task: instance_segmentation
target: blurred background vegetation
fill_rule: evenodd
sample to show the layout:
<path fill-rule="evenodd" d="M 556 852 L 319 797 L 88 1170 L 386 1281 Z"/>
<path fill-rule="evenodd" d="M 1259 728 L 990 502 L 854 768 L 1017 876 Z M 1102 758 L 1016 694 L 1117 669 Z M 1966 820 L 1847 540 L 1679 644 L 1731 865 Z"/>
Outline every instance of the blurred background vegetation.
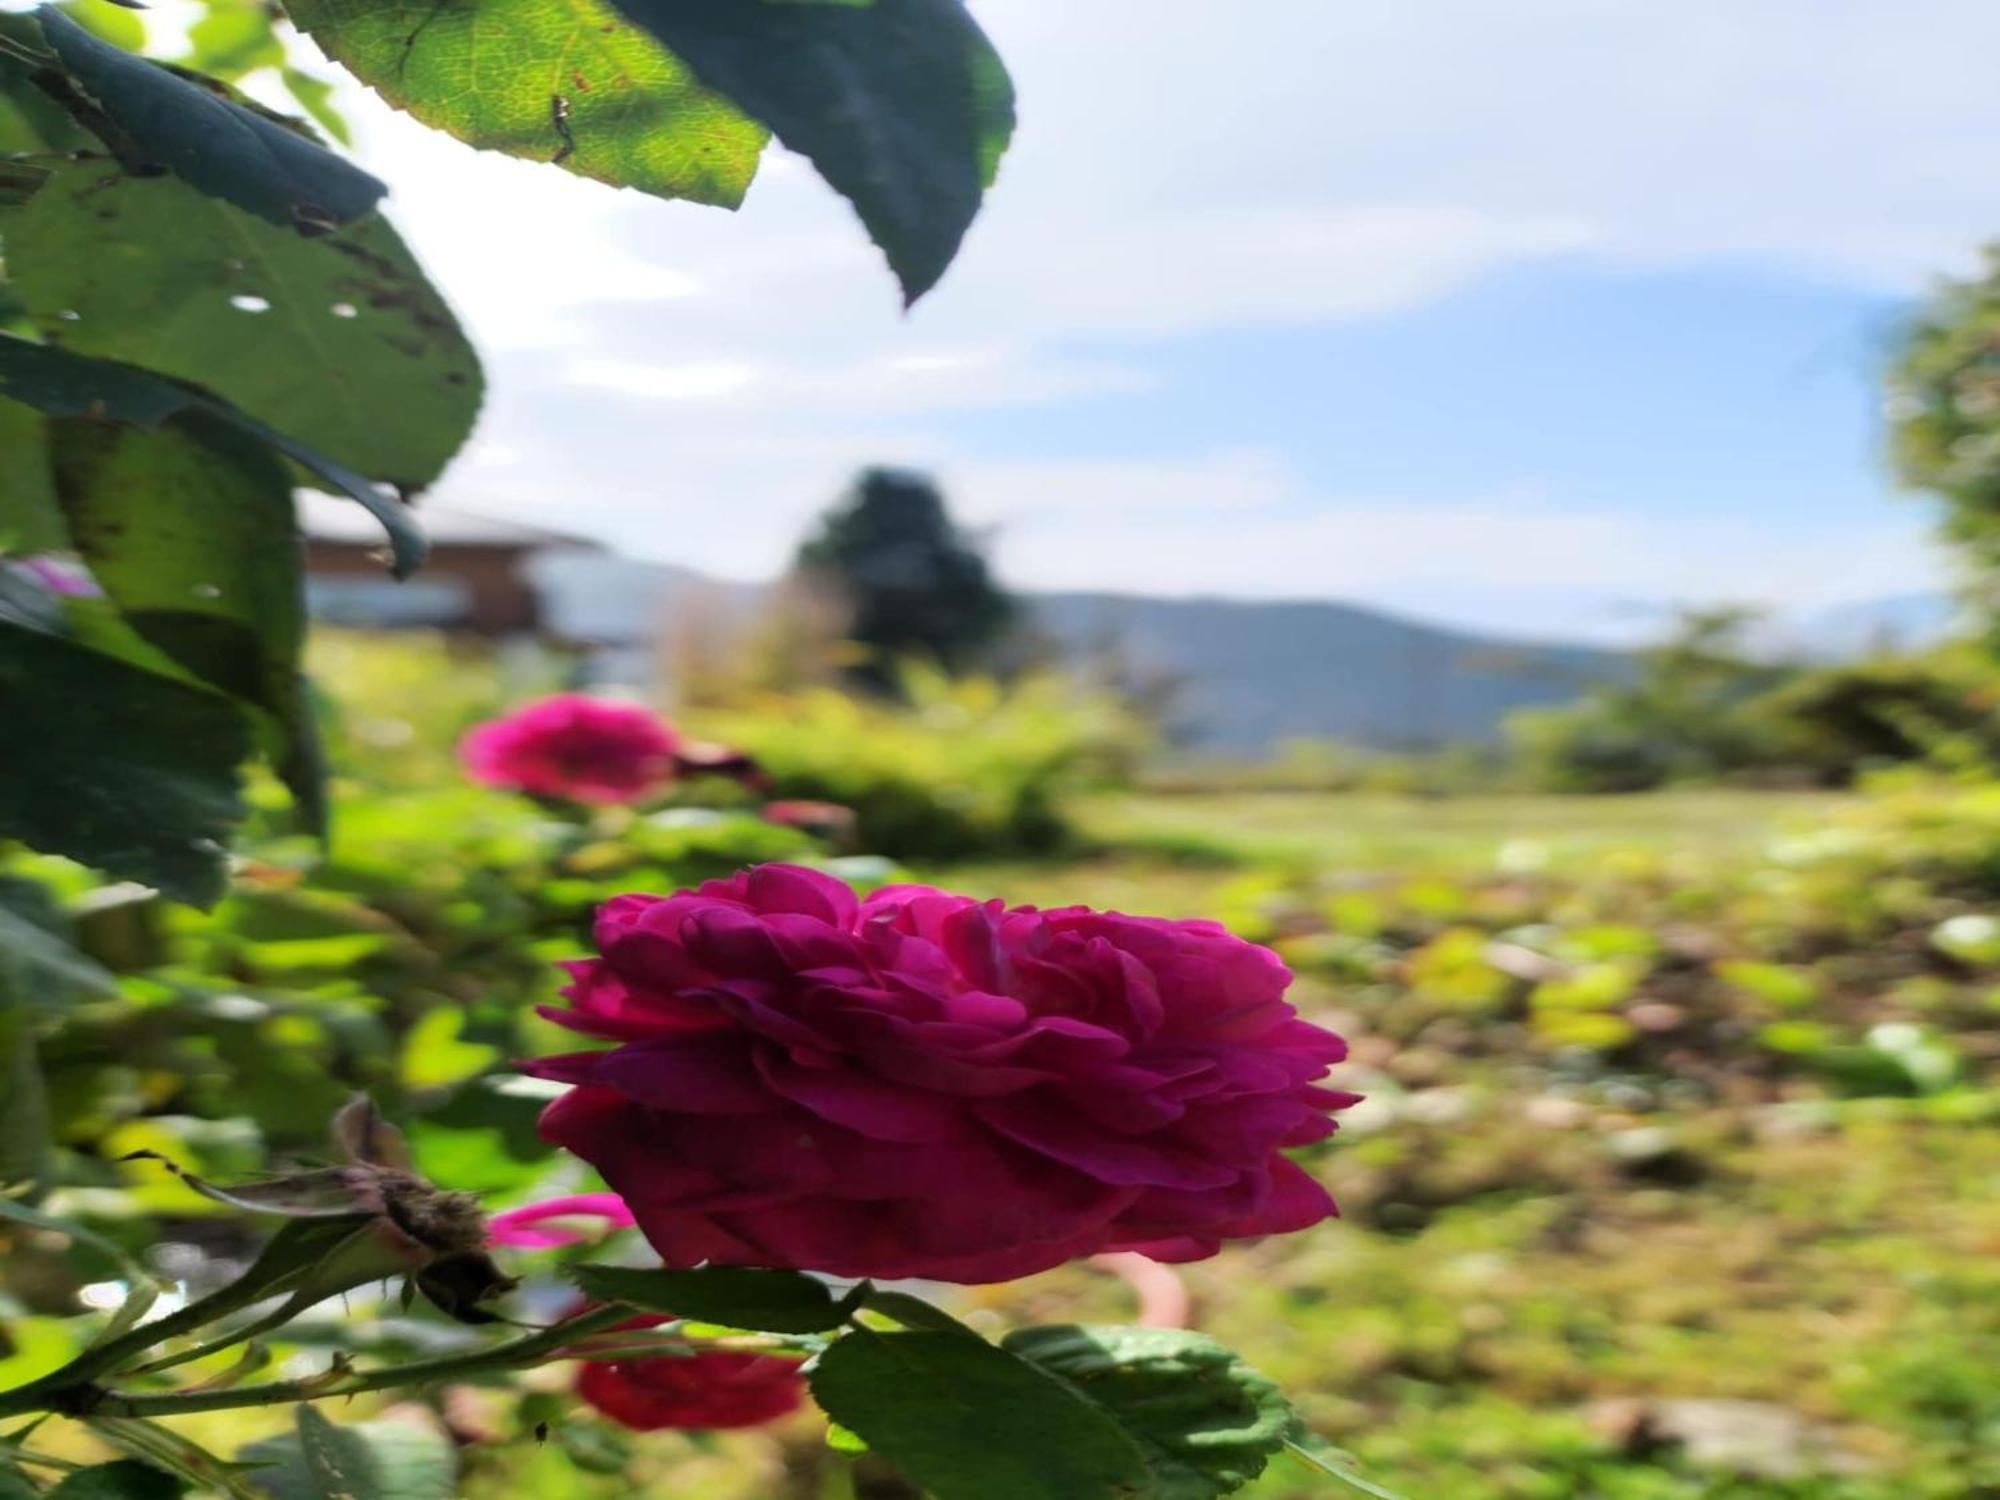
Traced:
<path fill-rule="evenodd" d="M 1402 752 L 1301 740 L 1258 762 L 1193 755 L 1173 738 L 1173 688 L 1116 659 L 1062 663 L 1032 637 L 934 493 L 913 476 L 864 475 L 750 624 L 674 654 L 672 691 L 638 680 L 689 734 L 749 753 L 769 784 L 696 776 L 648 805 L 576 814 L 467 784 L 453 750 L 466 728 L 536 694 L 606 674 L 577 649 L 418 631 L 319 631 L 313 653 L 337 781 L 329 849 L 292 832 L 281 793 L 266 785 L 227 900 L 199 914 L 48 858 L 6 856 L 0 921 L 69 935 L 91 964 L 36 977 L 77 1000 L 36 1039 L 0 1037 L 7 1067 L 38 1045 L 52 1108 L 0 1091 L 0 1177 L 58 1184 L 43 1200 L 198 1290 L 254 1249 L 254 1228 L 126 1153 L 148 1148 L 223 1180 L 319 1153 L 332 1110 L 364 1088 L 409 1128 L 420 1170 L 499 1209 L 596 1183 L 534 1136 L 547 1091 L 508 1062 L 569 1044 L 540 1018 L 598 903 L 625 890 L 664 891 L 765 859 L 816 861 L 861 885 L 913 877 L 1010 900 L 1216 917 L 1288 959 L 1302 1008 L 1354 1041 L 1342 1082 L 1369 1095 L 1337 1142 L 1308 1158 L 1344 1204 L 1345 1221 L 1187 1268 L 1199 1321 L 1281 1381 L 1316 1427 L 1398 1492 L 1454 1500 L 1968 1500 L 2000 1491 L 2000 668 L 1991 650 L 1985 541 L 1968 546 L 1969 624 L 1960 639 L 1824 664 L 1773 656 L 1737 611 L 1693 612 L 1618 679 L 1514 719 L 1503 742 Z M 553 1373 L 519 1399 L 468 1386 L 434 1393 L 425 1414 L 464 1446 L 469 1494 L 817 1500 L 835 1481 L 813 1420 L 727 1437 L 627 1434 L 572 1409 Z M 1911 472 L 1947 493 L 1954 535 L 1983 539 L 1993 501 L 1986 446 L 2000 419 L 1988 371 L 1989 290 L 1963 288 L 1915 338 L 1902 380 Z M 60 1364 L 107 1271 L 28 1229 L 0 1227 L 0 1386 Z M 1120 1283 L 1078 1266 L 1003 1288 L 948 1293 L 973 1321 L 1129 1316 Z M 454 1336 L 419 1308 L 373 1320 L 323 1313 L 271 1356 L 310 1369 L 356 1338 L 424 1350 Z M 1251 1493 L 1300 1500 L 1325 1483 L 1280 1465 Z M 190 1430 L 230 1449 L 260 1417 L 188 1418 Z M 852 820 L 780 819 L 772 801 L 839 803 Z"/>

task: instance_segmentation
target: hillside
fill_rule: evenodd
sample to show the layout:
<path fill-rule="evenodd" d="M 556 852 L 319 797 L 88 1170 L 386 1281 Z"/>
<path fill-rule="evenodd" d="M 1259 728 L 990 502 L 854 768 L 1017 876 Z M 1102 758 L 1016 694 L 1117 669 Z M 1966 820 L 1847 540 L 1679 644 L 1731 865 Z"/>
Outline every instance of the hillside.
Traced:
<path fill-rule="evenodd" d="M 1257 754 L 1290 737 L 1325 737 L 1381 747 L 1414 747 L 1493 739 L 1505 714 L 1519 707 L 1566 702 L 1592 682 L 1618 678 L 1629 670 L 1629 657 L 1590 647 L 1508 641 L 1410 621 L 1375 610 L 1333 602 L 1259 602 L 1067 593 L 1029 596 L 1037 624 L 1074 659 L 1112 655 L 1138 678 L 1166 677 L 1180 684 L 1172 700 L 1176 724 L 1191 746 Z"/>

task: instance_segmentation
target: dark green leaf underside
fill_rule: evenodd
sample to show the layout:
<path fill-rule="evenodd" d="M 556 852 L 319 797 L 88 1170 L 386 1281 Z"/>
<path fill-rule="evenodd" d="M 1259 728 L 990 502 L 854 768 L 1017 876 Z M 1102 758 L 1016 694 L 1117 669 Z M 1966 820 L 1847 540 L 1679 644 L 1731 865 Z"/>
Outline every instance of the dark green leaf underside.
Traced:
<path fill-rule="evenodd" d="M 656 36 L 706 84 L 771 129 L 787 147 L 808 157 L 826 180 L 852 203 L 913 301 L 935 284 L 954 257 L 1007 144 L 1014 122 L 1012 90 L 997 54 L 959 0 L 877 0 L 866 6 L 702 0 L 613 0 L 618 9 Z"/>
<path fill-rule="evenodd" d="M 795 1334 L 823 1332 L 840 1326 L 848 1312 L 821 1282 L 797 1272 L 723 1267 L 695 1270 L 653 1270 L 584 1265 L 573 1272 L 578 1285 L 596 1301 L 617 1302 L 681 1318 L 749 1330 Z"/>
<path fill-rule="evenodd" d="M 0 835 L 157 887 L 178 900 L 207 906 L 224 887 L 224 845 L 232 825 L 242 814 L 236 770 L 250 750 L 248 720 L 226 699 L 150 673 L 59 638 L 0 621 L 0 766 Z"/>
<path fill-rule="evenodd" d="M 276 225 L 316 233 L 369 212 L 387 191 L 381 182 L 319 145 L 305 134 L 194 79 L 101 41 L 50 5 L 36 13 L 47 39 L 65 68 L 124 139 L 113 144 L 168 169 L 204 193 L 224 199 Z"/>

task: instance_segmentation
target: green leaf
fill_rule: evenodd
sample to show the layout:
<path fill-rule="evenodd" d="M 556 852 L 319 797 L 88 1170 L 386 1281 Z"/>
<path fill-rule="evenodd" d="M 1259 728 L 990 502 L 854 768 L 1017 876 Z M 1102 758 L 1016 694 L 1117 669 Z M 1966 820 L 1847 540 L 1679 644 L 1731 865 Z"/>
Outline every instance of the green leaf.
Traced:
<path fill-rule="evenodd" d="M 732 1328 L 777 1333 L 817 1333 L 837 1328 L 847 1319 L 848 1305 L 837 1301 L 824 1283 L 798 1272 L 726 1267 L 691 1270 L 654 1270 L 588 1265 L 573 1268 L 574 1278 L 587 1295 L 599 1301 L 624 1303 L 650 1311 Z"/>
<path fill-rule="evenodd" d="M 179 1479 L 149 1464 L 134 1460 L 121 1460 L 73 1471 L 50 1492 L 50 1500 L 173 1500 L 182 1493 L 183 1487 Z"/>
<path fill-rule="evenodd" d="M 478 6 L 402 7 L 361 0 L 290 0 L 287 15 L 326 51 L 397 107 L 469 144 L 523 158 L 557 163 L 572 173 L 659 196 L 736 207 L 750 184 L 768 132 L 696 82 L 685 65 L 601 0 L 482 0 Z"/>
<path fill-rule="evenodd" d="M 321 233 L 370 211 L 387 190 L 381 182 L 321 146 L 300 128 L 225 96 L 222 88 L 135 56 L 97 39 L 50 5 L 36 12 L 45 36 L 61 62 L 105 118 L 82 121 L 95 131 L 109 130 L 119 138 L 105 142 L 115 150 L 167 168 L 200 191 L 224 199 L 278 225 L 309 234 Z"/>
<path fill-rule="evenodd" d="M 0 959 L 0 1184 L 41 1183 L 46 1176 L 53 1139 L 47 1094 L 42 1077 L 32 1013 L 26 998 L 11 982 L 5 961 Z"/>
<path fill-rule="evenodd" d="M 10 976 L 27 991 L 30 999 L 39 1000 L 51 993 L 64 995 L 79 990 L 100 995 L 115 993 L 116 981 L 103 967 L 76 949 L 35 910 L 17 897 L 15 882 L 0 882 L 0 985 Z M 24 890 L 41 889 L 21 881 Z"/>
<path fill-rule="evenodd" d="M 820 1357 L 810 1379 L 814 1396 L 828 1415 L 940 1500 L 1020 1500 L 1044 1496 L 1073 1500 L 1106 1500 L 1147 1495 L 1147 1461 L 1135 1442 L 1105 1414 L 1046 1371 L 984 1341 L 953 1333 L 917 1332 L 881 1334 L 857 1329 L 840 1338 Z"/>
<path fill-rule="evenodd" d="M 203 387 L 259 420 L 355 470 L 408 491 L 430 484 L 468 435 L 478 412 L 482 388 L 478 360 L 451 313 L 394 231 L 378 216 L 311 240 L 274 227 L 170 178 L 135 179 L 110 163 L 86 162 L 64 167 L 7 224 L 8 273 L 25 308 L 46 335 L 74 353 L 117 359 Z"/>
<path fill-rule="evenodd" d="M 0 402 L 0 550 L 24 553 L 67 550 L 68 539 L 56 505 L 49 458 L 45 420 L 39 413 L 15 403 Z"/>
<path fill-rule="evenodd" d="M 285 60 L 284 48 L 273 25 L 273 9 L 263 0 L 207 0 L 203 14 L 188 27 L 187 38 L 189 51 L 183 62 L 187 67 L 231 81 L 259 69 L 283 67 Z"/>
<path fill-rule="evenodd" d="M 217 418 L 198 412 L 154 431 L 62 422 L 56 432 L 58 487 L 75 546 L 134 631 L 203 682 L 263 711 L 277 728 L 276 762 L 312 826 L 323 827 L 324 810 L 314 718 L 301 687 L 299 660 L 305 633 L 305 607 L 289 478 L 273 451 Z"/>
<path fill-rule="evenodd" d="M 1014 127 L 1013 92 L 1002 63 L 960 0 L 877 0 L 869 5 L 746 3 L 742 0 L 613 0 L 618 9 L 655 35 L 707 85 L 771 128 L 786 146 L 808 157 L 826 180 L 851 201 L 913 303 L 943 275 L 977 211 Z"/>
<path fill-rule="evenodd" d="M 236 768 L 249 752 L 249 727 L 244 715 L 224 698 L 154 674 L 62 639 L 0 619 L 0 766 L 0 834 L 158 888 L 176 899 L 197 905 L 210 905 L 224 890 L 225 838 L 242 813 Z"/>
<path fill-rule="evenodd" d="M 184 384 L 127 364 L 82 356 L 56 347 L 0 334 L 0 395 L 60 417 L 84 417 L 151 428 L 186 413 L 200 411 L 218 415 L 276 449 L 332 489 L 362 503 L 383 525 L 390 538 L 395 576 L 404 578 L 422 563 L 426 547 L 408 506 L 382 492 L 361 475 L 226 404 Z"/>
<path fill-rule="evenodd" d="M 337 1427 L 314 1407 L 302 1404 L 296 1410 L 296 1434 L 251 1444 L 239 1456 L 242 1460 L 268 1465 L 253 1476 L 254 1486 L 279 1500 L 450 1500 L 456 1492 L 456 1458 L 450 1442 L 434 1430 L 410 1422 L 379 1421 Z"/>
<path fill-rule="evenodd" d="M 1254 1480 L 1296 1427 L 1297 1417 L 1279 1389 L 1223 1346 L 1201 1334 L 1181 1330 L 1126 1327 L 1049 1326 L 1019 1330 L 1003 1340 L 1003 1347 L 1060 1376 L 1119 1423 L 1141 1445 L 1154 1478 L 1148 1494 L 1160 1500 L 1213 1500 Z"/>

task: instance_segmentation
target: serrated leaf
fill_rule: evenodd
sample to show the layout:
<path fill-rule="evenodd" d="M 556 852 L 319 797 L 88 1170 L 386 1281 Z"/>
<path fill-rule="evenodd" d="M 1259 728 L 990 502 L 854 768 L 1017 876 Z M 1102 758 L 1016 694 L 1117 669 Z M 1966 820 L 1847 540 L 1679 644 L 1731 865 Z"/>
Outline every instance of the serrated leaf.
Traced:
<path fill-rule="evenodd" d="M 185 413 L 198 411 L 217 415 L 274 448 L 333 490 L 361 502 L 384 526 L 393 552 L 393 574 L 403 578 L 420 566 L 427 549 L 408 506 L 382 492 L 360 474 L 200 390 L 128 364 L 84 356 L 46 344 L 0 334 L 0 395 L 58 417 L 78 417 L 154 428 Z"/>
<path fill-rule="evenodd" d="M 210 905 L 224 890 L 225 839 L 243 812 L 236 770 L 250 749 L 249 722 L 228 700 L 140 669 L 63 639 L 0 620 L 0 766 L 0 835 L 150 885 L 188 904 Z"/>
<path fill-rule="evenodd" d="M 306 233 L 319 233 L 369 212 L 387 191 L 383 183 L 322 147 L 308 135 L 199 81 L 99 40 L 50 5 L 36 12 L 45 37 L 65 68 L 123 138 L 106 144 L 167 168 L 199 191 L 228 201 L 272 223 Z"/>
<path fill-rule="evenodd" d="M 1296 1426 L 1296 1415 L 1279 1389 L 1224 1346 L 1201 1334 L 1175 1329 L 1065 1325 L 1022 1329 L 1002 1340 L 1004 1348 L 1061 1377 L 1118 1422 L 1144 1451 L 1154 1481 L 1147 1494 L 1161 1500 L 1214 1500 L 1256 1479 Z"/>
<path fill-rule="evenodd" d="M 435 1430 L 412 1423 L 382 1421 L 336 1426 L 313 1406 L 298 1406 L 295 1434 L 250 1444 L 239 1456 L 242 1461 L 264 1465 L 252 1477 L 253 1486 L 278 1500 L 450 1500 L 456 1490 L 456 1458 L 450 1442 Z"/>
<path fill-rule="evenodd" d="M 736 207 L 750 184 L 768 132 L 696 82 L 686 65 L 600 0 L 484 0 L 478 5 L 414 8 L 351 0 L 291 0 L 286 11 L 293 22 L 391 104 L 473 146 L 558 165 L 578 175 L 668 198 Z"/>
<path fill-rule="evenodd" d="M 67 1475 L 50 1493 L 49 1500 L 173 1500 L 182 1493 L 183 1486 L 179 1479 L 152 1465 L 135 1460 L 121 1460 L 77 1470 Z"/>
<path fill-rule="evenodd" d="M 581 1289 L 596 1301 L 623 1303 L 646 1310 L 725 1327 L 766 1332 L 799 1334 L 824 1332 L 840 1326 L 848 1316 L 848 1304 L 836 1300 L 824 1283 L 798 1272 L 727 1267 L 690 1270 L 644 1269 L 586 1265 L 574 1268 L 572 1275 Z"/>
<path fill-rule="evenodd" d="M 1010 138 L 1014 121 L 1012 89 L 1003 64 L 960 0 L 877 0 L 865 6 L 702 0 L 612 0 L 691 67 L 696 77 L 772 130 L 787 147 L 808 157 L 826 180 L 851 201 L 912 303 L 937 282 L 956 254 Z"/>
<path fill-rule="evenodd" d="M 1072 1500 L 1123 1500 L 1148 1494 L 1147 1461 L 1134 1441 L 1100 1410 L 1040 1367 L 978 1339 L 954 1333 L 914 1332 L 881 1334 L 857 1329 L 841 1337 L 821 1355 L 809 1379 L 815 1398 L 831 1418 L 940 1500 L 1020 1500 L 1043 1496 Z"/>
<path fill-rule="evenodd" d="M 391 227 L 377 216 L 312 240 L 278 229 L 171 178 L 138 179 L 103 161 L 63 167 L 7 224 L 7 272 L 25 309 L 46 335 L 74 353 L 116 359 L 201 386 L 257 419 L 354 470 L 407 491 L 430 484 L 469 435 L 480 405 L 482 382 L 477 358 L 447 306 Z"/>
<path fill-rule="evenodd" d="M 299 660 L 305 633 L 305 608 L 289 476 L 272 450 L 207 413 L 192 413 L 175 423 L 152 431 L 65 421 L 55 432 L 58 488 L 74 545 L 133 631 L 203 682 L 260 710 L 275 728 L 274 759 L 312 829 L 324 830 L 324 800 L 313 712 L 302 691 Z"/>

